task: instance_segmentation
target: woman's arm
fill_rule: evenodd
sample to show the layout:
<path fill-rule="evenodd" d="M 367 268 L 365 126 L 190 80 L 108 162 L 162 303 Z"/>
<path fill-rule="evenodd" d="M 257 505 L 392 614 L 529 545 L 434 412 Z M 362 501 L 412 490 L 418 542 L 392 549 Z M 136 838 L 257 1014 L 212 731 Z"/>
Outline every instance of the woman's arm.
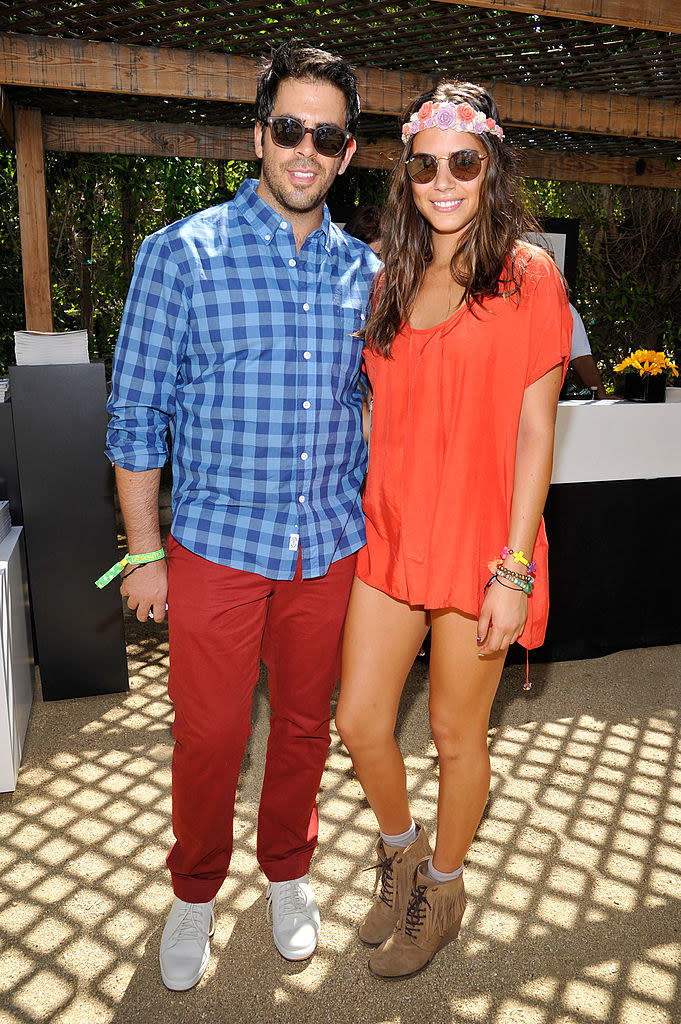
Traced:
<path fill-rule="evenodd" d="M 529 558 L 534 546 L 551 478 L 556 412 L 562 377 L 562 367 L 557 365 L 525 389 L 520 418 L 517 442 L 513 494 L 508 538 L 505 543 L 515 551 L 523 550 Z M 482 638 L 477 651 L 482 655 L 492 654 L 505 649 L 521 635 L 527 616 L 527 597 L 524 592 L 505 580 L 501 583 L 497 580 L 490 588 L 484 598 L 478 624 L 478 636 Z M 524 566 L 515 564 L 509 555 L 503 562 L 507 566 L 526 571 Z"/>
<path fill-rule="evenodd" d="M 364 438 L 367 445 L 369 444 L 369 439 L 371 423 L 371 412 L 373 396 L 373 392 L 370 386 L 368 385 L 364 397 L 362 409 L 362 426 Z"/>

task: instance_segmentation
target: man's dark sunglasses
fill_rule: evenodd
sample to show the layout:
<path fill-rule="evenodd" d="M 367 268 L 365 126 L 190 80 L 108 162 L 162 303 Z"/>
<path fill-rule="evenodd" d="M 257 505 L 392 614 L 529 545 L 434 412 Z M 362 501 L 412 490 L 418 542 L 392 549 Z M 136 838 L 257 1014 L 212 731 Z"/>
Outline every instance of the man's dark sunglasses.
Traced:
<path fill-rule="evenodd" d="M 327 157 L 336 157 L 341 156 L 353 134 L 334 125 L 321 125 L 315 128 L 306 128 L 302 122 L 296 118 L 283 115 L 267 117 L 267 123 L 270 129 L 273 142 L 279 147 L 288 148 L 294 148 L 301 142 L 306 134 L 311 134 L 313 144 L 318 153 Z"/>
<path fill-rule="evenodd" d="M 438 157 L 425 153 L 420 153 L 413 156 L 406 161 L 406 169 L 411 180 L 420 184 L 428 183 L 434 180 L 437 174 L 438 162 L 442 160 L 447 160 L 450 173 L 455 178 L 462 181 L 471 181 L 479 175 L 482 167 L 482 161 L 488 157 L 480 154 L 475 150 L 469 150 L 465 149 L 451 153 L 448 157 Z"/>

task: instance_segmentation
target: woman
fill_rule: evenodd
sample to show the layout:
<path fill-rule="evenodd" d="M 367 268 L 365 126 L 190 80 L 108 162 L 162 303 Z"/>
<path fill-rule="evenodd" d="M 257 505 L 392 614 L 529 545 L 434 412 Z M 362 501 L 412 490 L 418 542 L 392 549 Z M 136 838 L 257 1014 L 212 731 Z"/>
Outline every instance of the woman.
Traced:
<path fill-rule="evenodd" d="M 490 710 L 509 644 L 518 640 L 529 649 L 542 643 L 548 614 L 546 540 L 541 517 L 551 474 L 554 425 L 559 389 L 570 350 L 571 319 L 562 277 L 546 253 L 520 240 L 530 223 L 495 104 L 484 89 L 468 83 L 444 83 L 414 101 L 403 129 L 404 150 L 396 169 L 385 217 L 382 249 L 385 271 L 377 285 L 365 335 L 365 364 L 374 395 L 370 459 L 365 498 L 367 545 L 360 553 L 345 629 L 342 684 L 336 722 L 381 829 L 377 847 L 382 890 L 360 928 L 360 938 L 376 948 L 369 968 L 378 976 L 403 977 L 422 969 L 458 932 L 465 905 L 462 864 L 483 812 L 491 780 L 487 738 Z M 402 687 L 429 625 L 433 628 L 430 668 L 430 723 L 439 758 L 437 835 L 433 855 L 425 831 L 413 822 L 407 797 L 405 766 L 393 734 Z"/>

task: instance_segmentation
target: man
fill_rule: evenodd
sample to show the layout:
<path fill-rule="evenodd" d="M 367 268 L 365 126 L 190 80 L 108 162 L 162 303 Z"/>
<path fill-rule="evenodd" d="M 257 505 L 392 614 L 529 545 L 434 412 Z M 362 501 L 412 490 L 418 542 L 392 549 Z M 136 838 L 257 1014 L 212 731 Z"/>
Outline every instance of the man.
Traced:
<path fill-rule="evenodd" d="M 256 100 L 255 150 L 262 163 L 260 180 L 245 182 L 232 202 L 196 214 L 147 238 L 140 248 L 115 354 L 108 453 L 113 460 L 131 556 L 139 556 L 120 589 L 139 620 L 161 620 L 168 605 L 171 661 L 169 691 L 175 705 L 173 769 L 173 827 L 176 841 L 167 858 L 176 897 L 161 939 L 160 969 L 165 986 L 180 991 L 195 985 L 207 967 L 215 896 L 227 874 L 232 848 L 233 808 L 240 762 L 250 730 L 250 708 L 261 654 L 268 667 L 272 716 L 258 823 L 257 857 L 267 879 L 274 943 L 284 957 L 297 961 L 313 954 L 319 933 L 319 913 L 306 876 L 317 837 L 316 797 L 329 742 L 330 698 L 339 673 L 340 639 L 357 549 L 365 542 L 358 494 L 365 468 L 358 375 L 362 343 L 357 339 L 377 261 L 366 247 L 332 225 L 324 199 L 335 177 L 346 169 L 357 146 L 352 136 L 360 111 L 355 76 L 345 62 L 318 50 L 284 44 L 260 76 Z M 157 503 L 160 468 L 167 459 L 166 428 L 172 436 L 173 522 L 164 560 L 161 556 Z"/>
<path fill-rule="evenodd" d="M 570 361 L 570 365 L 578 375 L 584 386 L 596 391 L 596 398 L 600 400 L 608 397 L 596 363 L 593 357 L 583 321 L 576 308 L 570 304 L 573 321 L 573 328 Z"/>

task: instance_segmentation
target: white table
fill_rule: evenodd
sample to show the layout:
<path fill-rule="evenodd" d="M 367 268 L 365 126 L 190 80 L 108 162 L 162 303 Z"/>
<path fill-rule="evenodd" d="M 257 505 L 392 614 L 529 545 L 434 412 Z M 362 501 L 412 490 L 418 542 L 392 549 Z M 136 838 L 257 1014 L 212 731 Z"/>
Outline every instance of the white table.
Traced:
<path fill-rule="evenodd" d="M 681 612 L 677 578 L 664 568 L 673 553 L 681 511 L 681 389 L 668 389 L 666 403 L 648 404 L 609 400 L 560 402 L 558 409 L 553 474 L 545 511 L 546 527 L 549 540 L 550 612 L 546 641 L 534 658 L 539 661 L 595 657 L 617 650 L 681 642 Z M 632 550 L 638 550 L 635 573 L 632 569 Z"/>
<path fill-rule="evenodd" d="M 552 484 L 623 480 L 655 479 L 681 476 L 681 388 L 667 388 L 667 403 L 653 404 L 615 400 L 560 402 L 558 408 Z"/>

